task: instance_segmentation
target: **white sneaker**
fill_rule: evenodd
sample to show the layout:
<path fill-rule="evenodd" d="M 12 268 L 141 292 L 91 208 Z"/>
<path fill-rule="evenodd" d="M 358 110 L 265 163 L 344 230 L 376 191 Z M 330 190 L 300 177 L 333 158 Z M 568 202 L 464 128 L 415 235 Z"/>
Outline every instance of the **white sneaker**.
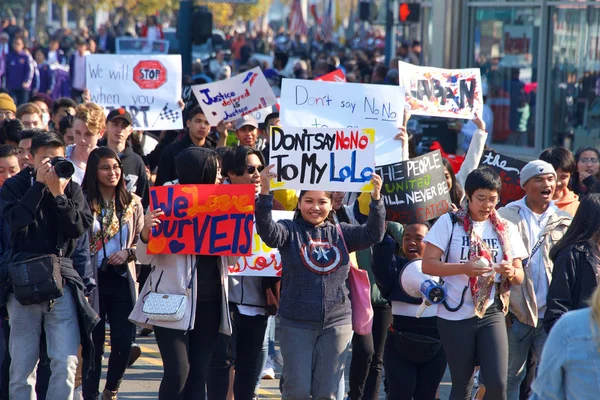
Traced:
<path fill-rule="evenodd" d="M 280 365 L 281 366 L 283 366 L 284 362 L 280 349 L 276 351 L 276 357 L 275 355 L 274 361 Z"/>
<path fill-rule="evenodd" d="M 270 380 L 275 379 L 275 372 L 273 367 L 271 366 L 265 366 L 265 367 L 262 372 L 262 378 L 260 379 L 266 379 Z"/>

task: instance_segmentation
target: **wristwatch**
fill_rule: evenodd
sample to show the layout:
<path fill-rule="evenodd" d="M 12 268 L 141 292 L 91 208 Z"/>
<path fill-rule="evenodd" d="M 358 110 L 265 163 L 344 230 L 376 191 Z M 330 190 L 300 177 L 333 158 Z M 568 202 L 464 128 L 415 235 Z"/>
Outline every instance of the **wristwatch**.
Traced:
<path fill-rule="evenodd" d="M 127 249 L 126 249 L 128 253 L 128 261 L 135 261 L 136 259 L 136 254 L 134 249 L 133 248 L 129 248 Z"/>
<path fill-rule="evenodd" d="M 64 206 L 67 204 L 68 200 L 66 196 L 64 195 L 59 195 L 55 197 L 55 201 L 58 206 Z"/>

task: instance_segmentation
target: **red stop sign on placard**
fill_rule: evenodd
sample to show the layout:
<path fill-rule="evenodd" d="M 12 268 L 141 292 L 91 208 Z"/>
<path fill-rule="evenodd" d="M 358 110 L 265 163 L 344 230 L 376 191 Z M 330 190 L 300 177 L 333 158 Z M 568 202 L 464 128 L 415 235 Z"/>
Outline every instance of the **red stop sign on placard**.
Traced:
<path fill-rule="evenodd" d="M 141 61 L 133 69 L 134 81 L 141 89 L 156 89 L 162 86 L 167 81 L 167 73 L 166 69 L 159 61 L 149 60 Z"/>

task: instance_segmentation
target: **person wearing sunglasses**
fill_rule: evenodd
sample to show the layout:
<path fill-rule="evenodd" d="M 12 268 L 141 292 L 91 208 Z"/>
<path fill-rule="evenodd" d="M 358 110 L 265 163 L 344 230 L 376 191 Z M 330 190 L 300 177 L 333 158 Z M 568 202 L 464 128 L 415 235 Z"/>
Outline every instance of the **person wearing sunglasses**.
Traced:
<path fill-rule="evenodd" d="M 229 369 L 232 364 L 231 352 L 235 358 L 234 397 L 241 399 L 251 399 L 255 397 L 256 384 L 262 371 L 263 359 L 267 357 L 268 351 L 263 353 L 263 344 L 269 315 L 273 315 L 277 313 L 280 288 L 280 278 L 251 277 L 229 277 L 229 298 L 233 327 L 233 334 L 230 341 L 222 340 L 211 363 L 212 367 L 210 385 L 227 390 L 228 385 Z M 264 157 L 260 151 L 248 146 L 239 146 L 222 153 L 222 175 L 226 178 L 223 184 L 247 184 L 254 185 L 256 196 L 260 193 L 261 187 L 260 173 L 264 168 Z M 284 210 L 279 203 L 274 209 Z M 233 348 L 232 352 L 226 351 L 230 344 Z"/>

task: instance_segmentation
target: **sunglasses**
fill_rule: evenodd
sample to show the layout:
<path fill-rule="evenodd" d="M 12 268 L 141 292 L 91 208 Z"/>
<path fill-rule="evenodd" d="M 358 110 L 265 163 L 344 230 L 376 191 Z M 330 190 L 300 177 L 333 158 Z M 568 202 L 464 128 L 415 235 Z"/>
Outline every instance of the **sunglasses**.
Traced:
<path fill-rule="evenodd" d="M 260 173 L 264 170 L 264 166 L 260 165 L 262 166 L 247 166 L 246 168 L 246 172 L 247 170 L 248 174 L 253 175 L 257 170 L 259 174 Z"/>

